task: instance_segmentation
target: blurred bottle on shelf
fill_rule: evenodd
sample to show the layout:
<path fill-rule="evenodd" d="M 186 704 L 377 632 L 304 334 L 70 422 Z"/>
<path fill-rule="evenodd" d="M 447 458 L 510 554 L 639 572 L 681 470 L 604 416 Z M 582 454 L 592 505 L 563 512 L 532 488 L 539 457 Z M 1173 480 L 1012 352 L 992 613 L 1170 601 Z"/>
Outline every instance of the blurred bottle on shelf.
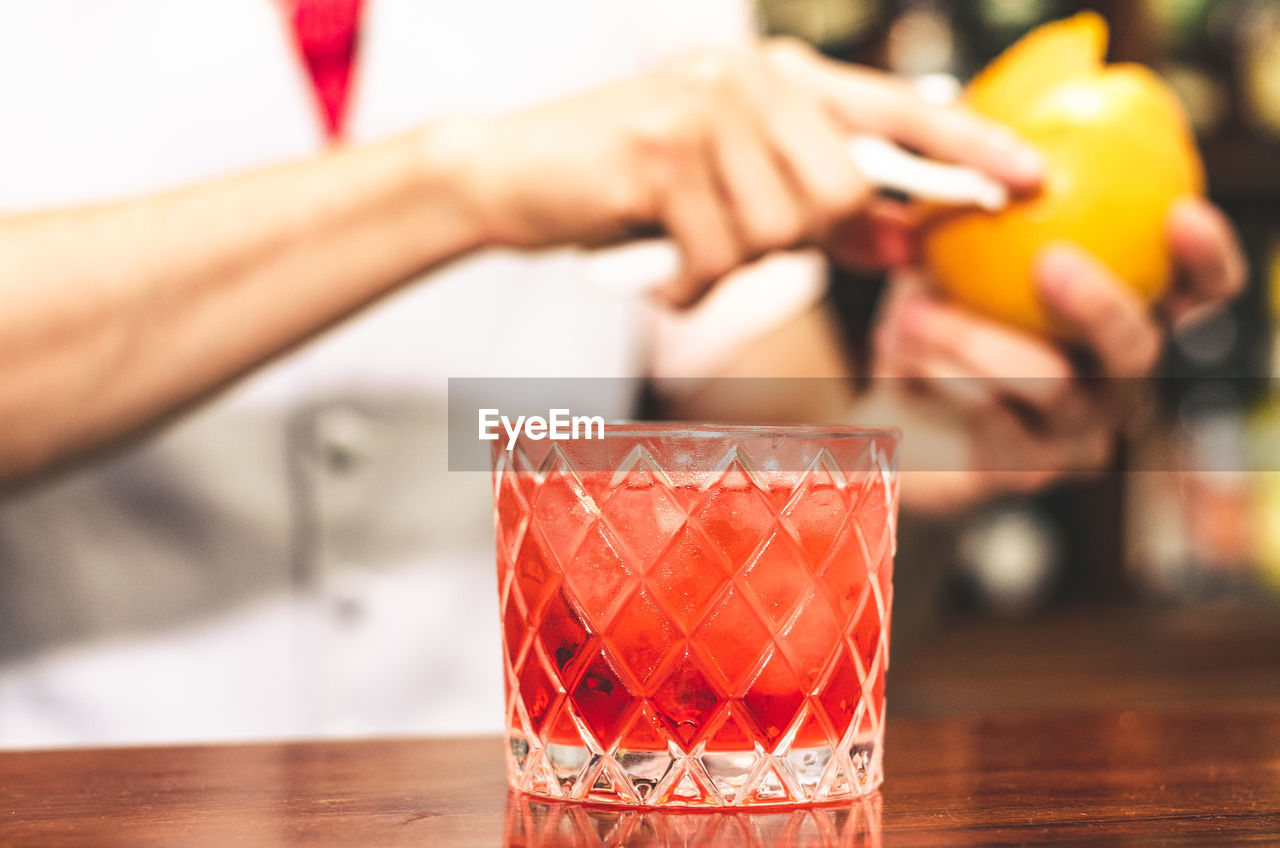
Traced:
<path fill-rule="evenodd" d="M 952 4 L 959 33 L 966 47 L 965 54 L 967 61 L 965 76 L 971 75 L 1032 28 L 1051 19 L 1064 17 L 1074 11 L 1073 5 L 1062 0 L 976 0 L 972 2 Z"/>
<path fill-rule="evenodd" d="M 1200 595 L 1239 595 L 1248 591 L 1252 567 L 1254 527 L 1253 481 L 1249 471 L 1243 416 L 1237 392 L 1227 383 L 1206 382 L 1184 399 L 1180 425 L 1182 439 L 1181 486 L 1184 519 L 1195 576 L 1189 590 Z"/>
<path fill-rule="evenodd" d="M 1280 592 L 1280 237 L 1272 243 L 1266 276 L 1273 327 L 1270 391 L 1265 401 L 1259 404 L 1250 416 L 1248 429 L 1254 500 L 1255 528 L 1253 555 L 1260 581 L 1274 591 Z"/>
<path fill-rule="evenodd" d="M 1205 139 L 1222 129 L 1232 113 L 1229 65 L 1214 55 L 1208 35 L 1210 15 L 1218 4 L 1212 0 L 1143 0 L 1142 23 L 1149 35 L 1141 56 L 1168 80 L 1183 103 L 1199 138 Z"/>
<path fill-rule="evenodd" d="M 1252 412 L 1246 412 L 1236 380 L 1198 380 L 1182 397 L 1173 421 L 1149 431 L 1133 443 L 1127 480 L 1126 561 L 1142 593 L 1173 600 L 1242 598 L 1252 594 L 1256 581 L 1258 530 L 1262 523 L 1253 455 Z"/>
<path fill-rule="evenodd" d="M 1233 56 L 1241 122 L 1251 131 L 1275 138 L 1280 136 L 1280 5 L 1272 0 L 1225 0 L 1213 5 L 1207 24 L 1210 33 L 1224 51 Z"/>
<path fill-rule="evenodd" d="M 790 36 L 804 40 L 823 51 L 838 54 L 863 41 L 877 26 L 885 10 L 880 0 L 760 0 L 758 6 L 764 31 L 771 34 Z"/>
<path fill-rule="evenodd" d="M 1059 529 L 1050 516 L 1033 502 L 1003 502 L 984 509 L 970 519 L 959 536 L 957 547 L 958 579 L 965 585 L 974 602 L 983 608 L 1004 616 L 1019 616 L 1034 613 L 1048 601 L 1062 568 L 1063 548 Z"/>
<path fill-rule="evenodd" d="M 907 78 L 914 79 L 936 74 L 957 75 L 960 71 L 960 47 L 947 5 L 942 2 L 916 2 L 902 3 L 887 32 L 885 51 L 886 63 L 889 69 Z"/>

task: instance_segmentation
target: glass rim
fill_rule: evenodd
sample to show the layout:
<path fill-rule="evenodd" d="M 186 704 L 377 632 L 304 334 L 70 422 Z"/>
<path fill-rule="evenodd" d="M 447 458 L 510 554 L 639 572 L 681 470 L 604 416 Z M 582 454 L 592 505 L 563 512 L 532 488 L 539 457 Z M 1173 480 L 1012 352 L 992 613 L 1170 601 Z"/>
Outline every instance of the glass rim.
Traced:
<path fill-rule="evenodd" d="M 604 431 L 605 439 L 615 437 L 640 437 L 656 435 L 674 435 L 709 439 L 730 436 L 752 436 L 756 437 L 779 436 L 798 438 L 857 439 L 890 439 L 901 442 L 902 430 L 896 427 L 870 427 L 855 425 L 765 424 L 714 424 L 663 420 L 655 421 L 631 420 L 606 420 Z"/>

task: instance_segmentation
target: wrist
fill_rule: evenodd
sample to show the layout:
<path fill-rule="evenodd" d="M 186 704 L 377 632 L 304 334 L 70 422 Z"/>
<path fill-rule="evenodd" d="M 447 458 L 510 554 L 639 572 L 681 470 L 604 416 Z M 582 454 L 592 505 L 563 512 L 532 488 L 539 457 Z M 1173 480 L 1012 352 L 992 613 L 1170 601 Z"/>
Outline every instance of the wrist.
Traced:
<path fill-rule="evenodd" d="M 415 138 L 419 180 L 423 196 L 436 210 L 440 219 L 447 222 L 460 253 L 498 245 L 495 233 L 493 209 L 496 204 L 488 184 L 492 179 L 483 166 L 485 159 L 483 148 L 486 142 L 485 122 L 477 119 L 449 118 L 435 122 L 419 131 Z"/>

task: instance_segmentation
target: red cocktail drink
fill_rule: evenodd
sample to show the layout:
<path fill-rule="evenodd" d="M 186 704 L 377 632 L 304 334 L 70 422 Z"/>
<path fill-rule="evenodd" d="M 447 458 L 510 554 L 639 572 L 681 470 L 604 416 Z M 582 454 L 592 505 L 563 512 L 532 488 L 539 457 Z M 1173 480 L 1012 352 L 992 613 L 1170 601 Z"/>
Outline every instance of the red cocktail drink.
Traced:
<path fill-rule="evenodd" d="M 512 783 L 526 792 L 601 802 L 687 806 L 806 803 L 864 794 L 880 783 L 896 496 L 896 433 L 875 431 L 619 425 L 595 442 L 525 443 L 495 451 L 495 493 Z"/>

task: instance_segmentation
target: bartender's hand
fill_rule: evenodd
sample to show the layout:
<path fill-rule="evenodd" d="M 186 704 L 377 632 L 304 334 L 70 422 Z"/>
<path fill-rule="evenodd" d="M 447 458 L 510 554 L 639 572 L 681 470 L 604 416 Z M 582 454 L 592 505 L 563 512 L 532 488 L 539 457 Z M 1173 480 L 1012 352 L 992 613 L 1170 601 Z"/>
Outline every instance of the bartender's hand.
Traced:
<path fill-rule="evenodd" d="M 915 402 L 940 404 L 956 413 L 970 450 L 971 469 L 930 475 L 928 485 L 904 483 L 903 498 L 928 510 L 955 509 L 1000 493 L 1033 491 L 1067 473 L 1101 469 L 1110 461 L 1117 432 L 1141 393 L 1135 381 L 1152 373 L 1166 340 L 1166 328 L 1183 326 L 1218 308 L 1241 291 L 1247 274 L 1243 253 L 1229 223 L 1219 210 L 1203 200 L 1186 200 L 1173 209 L 1166 231 L 1178 270 L 1169 294 L 1153 311 L 1087 253 L 1064 243 L 1046 249 L 1038 260 L 1036 281 L 1045 304 L 1062 320 L 1079 329 L 1084 349 L 1073 351 L 972 314 L 932 293 L 917 279 L 899 280 L 891 291 L 875 339 L 875 364 L 876 390 L 916 392 Z"/>
<path fill-rule="evenodd" d="M 663 230 L 675 239 L 683 255 L 683 275 L 662 293 L 674 304 L 689 305 L 729 270 L 775 249 L 822 243 L 837 224 L 844 224 L 843 241 L 849 241 L 848 220 L 867 211 L 874 196 L 846 153 L 846 139 L 855 131 L 887 136 L 932 157 L 974 166 L 1017 190 L 1033 190 L 1042 175 L 1039 155 L 1012 134 L 957 107 L 927 105 L 907 85 L 884 74 L 831 61 L 796 43 L 771 41 L 756 46 L 700 56 L 649 75 L 514 116 L 442 124 L 433 135 L 434 154 L 455 158 L 474 184 L 471 206 L 489 243 L 527 248 L 569 243 L 602 243 L 649 229 Z M 895 249 L 891 232 L 883 241 L 888 254 Z M 874 245 L 878 239 L 868 235 L 860 241 Z"/>

